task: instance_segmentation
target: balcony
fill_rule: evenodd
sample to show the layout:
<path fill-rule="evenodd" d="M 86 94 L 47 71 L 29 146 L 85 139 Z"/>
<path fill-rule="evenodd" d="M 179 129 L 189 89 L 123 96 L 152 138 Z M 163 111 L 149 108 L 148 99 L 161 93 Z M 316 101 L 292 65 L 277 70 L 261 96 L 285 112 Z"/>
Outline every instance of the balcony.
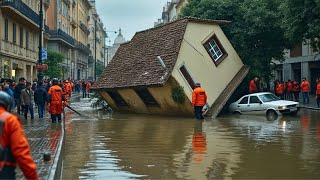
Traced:
<path fill-rule="evenodd" d="M 92 53 L 91 52 L 90 48 L 87 46 L 86 46 L 80 42 L 78 40 L 75 44 L 75 48 L 79 49 L 84 52 L 88 54 Z"/>
<path fill-rule="evenodd" d="M 21 47 L 18 45 L 8 41 L 2 40 L 1 41 L 1 46 L 0 52 L 4 55 L 17 58 L 18 59 L 26 59 L 29 61 L 33 62 L 37 62 L 38 58 L 38 51 L 35 51 Z"/>
<path fill-rule="evenodd" d="M 70 46 L 74 47 L 75 43 L 75 42 L 74 38 L 69 35 L 60 29 L 56 30 L 52 30 L 48 31 L 50 32 L 50 40 L 60 40 L 64 42 Z"/>
<path fill-rule="evenodd" d="M 21 0 L 5 0 L 1 2 L 0 3 L 0 7 L 4 14 L 12 14 L 17 15 L 21 18 L 22 17 L 30 20 L 30 22 L 36 26 L 38 26 L 40 21 L 39 16 L 36 12 L 35 12 Z"/>
<path fill-rule="evenodd" d="M 75 20 L 76 19 L 70 18 L 71 24 L 73 28 L 76 28 L 77 26 L 77 24 Z"/>
<path fill-rule="evenodd" d="M 80 27 L 88 36 L 90 33 L 90 31 L 82 21 L 80 21 Z"/>

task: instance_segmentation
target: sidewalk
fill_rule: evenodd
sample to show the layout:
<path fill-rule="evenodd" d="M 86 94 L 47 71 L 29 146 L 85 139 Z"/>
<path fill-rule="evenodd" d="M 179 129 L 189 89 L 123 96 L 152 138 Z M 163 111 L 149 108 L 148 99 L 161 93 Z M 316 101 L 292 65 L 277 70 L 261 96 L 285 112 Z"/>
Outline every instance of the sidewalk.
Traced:
<path fill-rule="evenodd" d="M 317 103 L 315 97 L 315 95 L 309 95 L 309 104 L 305 104 L 304 106 L 303 101 L 303 99 L 300 93 L 299 104 L 300 102 L 300 107 L 303 108 L 315 110 L 320 110 L 320 108 L 317 107 Z"/>

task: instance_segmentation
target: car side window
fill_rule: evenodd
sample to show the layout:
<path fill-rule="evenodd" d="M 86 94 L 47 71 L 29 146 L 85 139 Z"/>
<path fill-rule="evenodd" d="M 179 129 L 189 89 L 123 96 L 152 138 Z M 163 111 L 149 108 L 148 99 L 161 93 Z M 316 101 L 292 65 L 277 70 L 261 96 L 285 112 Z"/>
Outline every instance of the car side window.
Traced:
<path fill-rule="evenodd" d="M 239 104 L 248 104 L 248 97 L 244 97 L 240 102 Z"/>
<path fill-rule="evenodd" d="M 250 96 L 250 104 L 254 104 L 259 103 L 261 102 L 257 96 Z"/>

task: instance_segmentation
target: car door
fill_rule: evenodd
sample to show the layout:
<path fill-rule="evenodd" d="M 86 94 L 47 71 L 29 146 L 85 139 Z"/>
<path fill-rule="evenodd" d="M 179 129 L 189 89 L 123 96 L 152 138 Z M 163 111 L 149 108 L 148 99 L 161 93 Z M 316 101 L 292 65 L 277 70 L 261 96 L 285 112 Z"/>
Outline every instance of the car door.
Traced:
<path fill-rule="evenodd" d="M 250 114 L 263 114 L 264 112 L 264 108 L 261 101 L 256 95 L 252 95 L 251 97 L 250 95 L 249 102 L 248 110 L 250 110 L 249 113 Z"/>
<path fill-rule="evenodd" d="M 241 113 L 242 114 L 246 114 L 247 112 L 248 100 L 249 100 L 248 96 L 246 96 L 242 98 L 237 105 L 237 106 L 236 110 L 237 108 Z"/>

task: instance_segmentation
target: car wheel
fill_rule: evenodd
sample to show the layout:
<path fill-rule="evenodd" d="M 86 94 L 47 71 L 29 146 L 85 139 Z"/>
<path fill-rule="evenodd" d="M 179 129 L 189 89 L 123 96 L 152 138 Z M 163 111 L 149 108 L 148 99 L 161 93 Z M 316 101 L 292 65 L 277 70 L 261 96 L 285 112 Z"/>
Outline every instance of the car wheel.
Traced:
<path fill-rule="evenodd" d="M 268 117 L 276 117 L 279 115 L 275 112 L 277 111 L 272 110 L 268 110 L 266 114 Z"/>

